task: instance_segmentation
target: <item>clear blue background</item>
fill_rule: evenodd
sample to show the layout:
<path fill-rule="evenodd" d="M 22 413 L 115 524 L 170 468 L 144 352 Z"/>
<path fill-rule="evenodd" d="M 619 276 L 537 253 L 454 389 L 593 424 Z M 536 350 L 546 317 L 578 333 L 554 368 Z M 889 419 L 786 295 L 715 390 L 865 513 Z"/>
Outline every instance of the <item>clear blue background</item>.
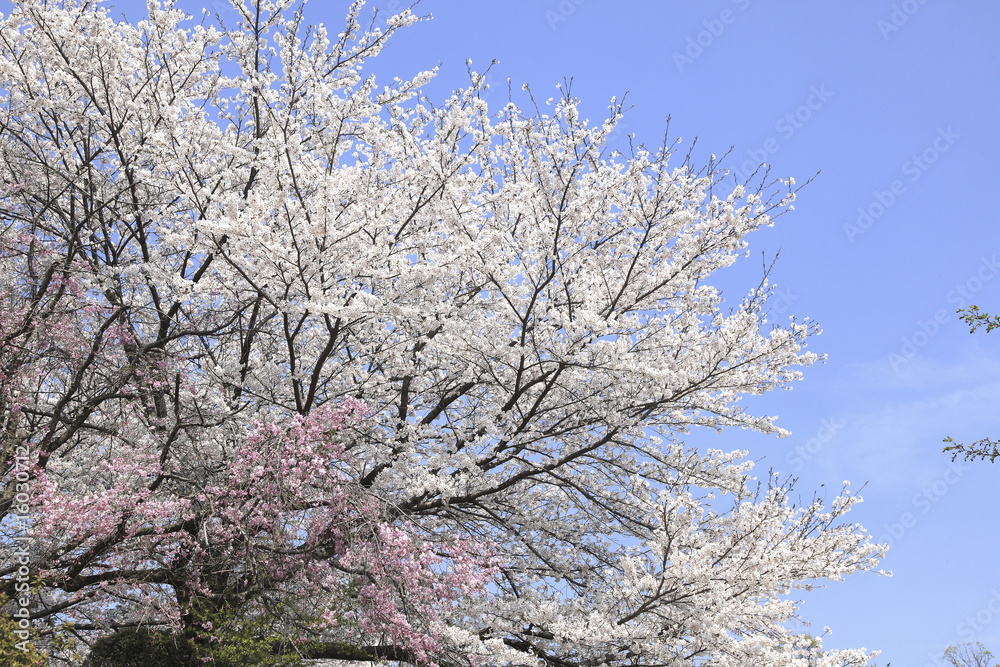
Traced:
<path fill-rule="evenodd" d="M 973 303 L 1000 315 L 1000 228 L 996 206 L 988 203 L 999 183 L 1000 3 L 930 0 L 813 3 L 715 0 L 696 3 L 589 0 L 423 1 L 415 10 L 435 17 L 402 31 L 371 67 L 383 82 L 442 65 L 438 78 L 424 89 L 435 102 L 468 83 L 465 60 L 482 72 L 493 59 L 491 104 L 503 104 L 509 77 L 518 100 L 524 82 L 542 99 L 557 95 L 555 85 L 570 75 L 585 116 L 600 122 L 611 98 L 628 92 L 625 128 L 639 142 L 658 146 L 669 114 L 671 136 L 697 140 L 696 164 L 734 147 L 724 166 L 739 170 L 746 161 L 771 163 L 773 177 L 818 178 L 800 192 L 795 210 L 750 238 L 752 255 L 719 278 L 734 303 L 760 278 L 762 258 L 781 252 L 773 277 L 780 289 L 772 316 L 811 316 L 825 329 L 810 348 L 829 357 L 790 392 L 779 392 L 751 403 L 758 413 L 776 414 L 793 435 L 783 440 L 742 432 L 696 434 L 690 441 L 701 447 L 748 448 L 763 474 L 769 468 L 797 476 L 801 497 L 835 494 L 844 479 L 867 488 L 853 518 L 892 546 L 883 565 L 895 576 L 861 575 L 807 594 L 801 612 L 817 633 L 830 626 L 826 647 L 882 649 L 879 665 L 932 665 L 948 644 L 978 640 L 1000 654 L 999 463 L 953 464 L 941 450 L 944 435 L 966 442 L 1000 434 L 1000 334 L 970 334 L 954 311 Z M 306 15 L 340 33 L 347 2 L 313 0 Z M 178 5 L 198 17 L 203 4 L 228 16 L 221 0 L 181 0 Z M 145 2 L 115 3 L 133 22 L 145 16 Z M 379 0 L 381 10 L 402 9 L 404 3 Z M 868 211 L 867 228 L 858 227 L 859 209 Z"/>

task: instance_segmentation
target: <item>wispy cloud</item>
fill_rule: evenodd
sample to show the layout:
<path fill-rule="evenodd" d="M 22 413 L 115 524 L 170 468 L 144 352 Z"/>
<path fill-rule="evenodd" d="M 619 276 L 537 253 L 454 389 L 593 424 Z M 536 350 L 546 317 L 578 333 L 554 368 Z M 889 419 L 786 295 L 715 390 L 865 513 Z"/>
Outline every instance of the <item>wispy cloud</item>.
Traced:
<path fill-rule="evenodd" d="M 856 398 L 834 406 L 844 425 L 823 449 L 836 455 L 817 457 L 810 465 L 822 465 L 825 473 L 855 479 L 868 479 L 879 492 L 909 489 L 940 474 L 951 458 L 941 452 L 945 435 L 960 440 L 1000 435 L 1000 345 L 990 349 L 975 344 L 962 349 L 955 359 L 917 358 L 900 373 L 890 372 L 881 358 L 852 365 L 836 380 L 839 394 L 849 387 Z"/>

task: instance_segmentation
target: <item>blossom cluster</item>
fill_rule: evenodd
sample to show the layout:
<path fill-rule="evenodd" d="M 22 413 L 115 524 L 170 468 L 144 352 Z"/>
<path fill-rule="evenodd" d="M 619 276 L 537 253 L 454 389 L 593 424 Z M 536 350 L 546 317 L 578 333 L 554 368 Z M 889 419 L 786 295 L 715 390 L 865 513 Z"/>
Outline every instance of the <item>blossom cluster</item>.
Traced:
<path fill-rule="evenodd" d="M 870 651 L 822 651 L 817 639 L 789 629 L 799 614 L 795 590 L 875 569 L 886 548 L 844 517 L 861 498 L 846 489 L 831 501 L 794 505 L 790 485 L 772 474 L 756 479 L 746 452 L 698 451 L 683 441 L 694 428 L 744 428 L 784 436 L 774 417 L 750 414 L 742 399 L 789 386 L 818 357 L 805 347 L 818 328 L 808 320 L 769 321 L 767 278 L 727 304 L 712 277 L 747 254 L 748 237 L 792 207 L 795 180 L 733 183 L 726 173 L 677 160 L 673 143 L 620 155 L 605 148 L 624 112 L 613 100 L 606 119 L 591 124 L 568 90 L 546 102 L 525 91 L 531 113 L 512 102 L 492 111 L 484 101 L 482 76 L 436 105 L 420 94 L 433 71 L 380 86 L 366 68 L 395 32 L 419 20 L 409 9 L 365 30 L 362 3 L 352 2 L 342 33 L 306 25 L 290 0 L 233 1 L 234 20 L 191 27 L 174 4 L 149 0 L 149 18 L 135 25 L 115 21 L 99 1 L 14 0 L 12 13 L 0 20 L 0 398 L 5 416 L 0 488 L 0 542 L 9 543 L 15 444 L 28 445 L 34 522 L 32 616 L 40 634 L 96 639 L 136 624 L 170 632 L 210 627 L 203 610 L 238 608 L 292 641 L 334 654 L 440 665 L 863 665 Z M 15 565 L 3 561 L 0 584 L 11 590 Z"/>

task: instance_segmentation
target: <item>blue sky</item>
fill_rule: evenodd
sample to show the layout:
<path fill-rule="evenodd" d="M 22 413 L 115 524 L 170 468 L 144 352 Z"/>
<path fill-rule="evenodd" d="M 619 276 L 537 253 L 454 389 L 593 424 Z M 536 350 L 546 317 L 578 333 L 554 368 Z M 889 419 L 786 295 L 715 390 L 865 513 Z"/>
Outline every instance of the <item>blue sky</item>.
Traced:
<path fill-rule="evenodd" d="M 892 546 L 884 564 L 894 577 L 858 576 L 806 595 L 801 614 L 818 630 L 831 626 L 827 647 L 882 649 L 879 665 L 931 665 L 948 644 L 979 640 L 1000 655 L 1000 496 L 997 492 L 1000 463 L 953 464 L 941 449 L 945 435 L 964 442 L 1000 434 L 1000 334 L 970 333 L 954 311 L 971 303 L 1000 314 L 1000 222 L 994 209 L 979 202 L 1000 176 L 998 3 L 931 0 L 809 3 L 720 0 L 695 3 L 591 0 L 424 0 L 416 10 L 435 17 L 401 32 L 371 68 L 384 80 L 442 65 L 439 76 L 424 90 L 435 101 L 467 83 L 466 58 L 481 72 L 494 60 L 495 103 L 504 102 L 508 76 L 516 92 L 526 82 L 543 98 L 556 94 L 555 85 L 570 75 L 584 115 L 599 121 L 612 97 L 629 93 L 625 127 L 638 141 L 657 146 L 669 114 L 671 136 L 698 140 L 695 164 L 734 147 L 725 165 L 739 171 L 747 161 L 771 163 L 773 176 L 820 177 L 800 192 L 795 210 L 750 238 L 752 257 L 727 271 L 719 281 L 736 302 L 760 277 L 761 255 L 781 254 L 772 276 L 779 288 L 773 315 L 815 318 L 825 331 L 810 347 L 829 356 L 789 392 L 779 392 L 751 403 L 759 413 L 777 414 L 793 435 L 782 440 L 741 432 L 697 434 L 690 441 L 702 447 L 748 448 L 760 467 L 797 475 L 803 499 L 829 488 L 831 498 L 845 479 L 866 490 L 853 518 Z M 313 0 L 306 15 L 339 33 L 347 2 Z M 133 22 L 146 14 L 144 1 L 113 3 Z M 199 16 L 202 3 L 219 10 L 220 0 L 179 0 L 178 5 Z M 368 5 L 400 9 L 404 3 L 379 0 Z"/>

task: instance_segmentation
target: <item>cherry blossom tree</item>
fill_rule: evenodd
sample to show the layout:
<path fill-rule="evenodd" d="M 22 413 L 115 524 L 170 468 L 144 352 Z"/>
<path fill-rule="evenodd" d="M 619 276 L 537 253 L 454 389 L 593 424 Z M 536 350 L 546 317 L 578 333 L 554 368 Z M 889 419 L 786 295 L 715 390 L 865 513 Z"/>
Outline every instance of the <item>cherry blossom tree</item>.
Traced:
<path fill-rule="evenodd" d="M 0 563 L 5 593 L 26 598 L 34 629 L 44 637 L 73 635 L 84 645 L 123 627 L 210 631 L 198 610 L 241 606 L 320 656 L 433 664 L 644 665 L 863 665 L 872 657 L 865 649 L 823 652 L 816 638 L 794 632 L 795 590 L 875 568 L 885 549 L 843 516 L 861 499 L 846 489 L 828 502 L 792 503 L 790 483 L 771 473 L 755 478 L 745 452 L 698 451 L 682 440 L 693 428 L 744 428 L 784 436 L 771 417 L 751 415 L 740 400 L 791 384 L 817 356 L 804 350 L 814 324 L 768 321 L 766 278 L 729 308 L 708 278 L 746 253 L 748 233 L 771 223 L 795 198 L 795 181 L 732 183 L 714 161 L 697 170 L 687 158 L 668 167 L 676 144 L 616 154 L 605 146 L 623 113 L 616 101 L 601 124 L 584 120 L 569 90 L 526 113 L 512 102 L 491 112 L 482 98 L 482 75 L 437 106 L 419 94 L 433 71 L 380 87 L 364 68 L 395 32 L 419 19 L 408 10 L 364 29 L 360 1 L 350 5 L 346 28 L 334 37 L 287 1 L 234 2 L 237 22 L 185 27 L 183 12 L 151 0 L 147 21 L 124 25 L 94 2 L 19 0 L 0 24 L 0 172 L 4 187 L 2 348 L 4 443 L 1 539 L 14 547 L 30 514 L 30 591 L 18 588 L 18 561 Z"/>

